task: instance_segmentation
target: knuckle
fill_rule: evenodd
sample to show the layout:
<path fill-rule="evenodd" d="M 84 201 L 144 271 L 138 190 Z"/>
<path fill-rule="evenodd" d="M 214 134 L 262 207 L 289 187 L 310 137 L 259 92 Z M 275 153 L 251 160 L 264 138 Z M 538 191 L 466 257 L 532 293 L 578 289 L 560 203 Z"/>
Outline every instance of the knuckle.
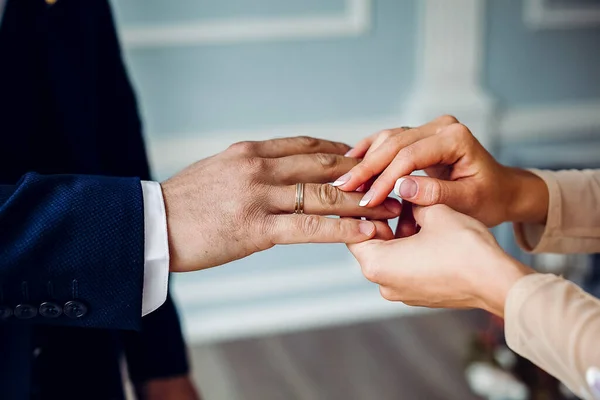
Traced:
<path fill-rule="evenodd" d="M 267 159 L 262 158 L 258 157 L 249 157 L 243 160 L 242 169 L 245 172 L 253 176 L 257 176 L 262 174 L 269 169 L 269 163 Z"/>
<path fill-rule="evenodd" d="M 402 148 L 402 146 L 405 141 L 406 136 L 399 135 L 395 135 L 395 136 L 388 138 L 387 142 L 396 148 Z"/>
<path fill-rule="evenodd" d="M 312 237 L 316 235 L 319 231 L 321 226 L 321 222 L 319 217 L 315 215 L 308 215 L 303 218 L 299 218 L 299 227 L 300 231 L 304 233 L 307 237 Z"/>
<path fill-rule="evenodd" d="M 458 123 L 450 125 L 449 134 L 453 136 L 454 138 L 460 142 L 462 142 L 467 141 L 472 139 L 472 135 L 468 127 L 467 128 L 464 124 Z"/>
<path fill-rule="evenodd" d="M 426 203 L 431 205 L 436 204 L 442 203 L 444 199 L 443 187 L 441 183 L 437 180 L 433 180 L 430 185 L 427 185 L 425 192 L 424 199 Z"/>
<path fill-rule="evenodd" d="M 377 169 L 375 165 L 374 166 L 374 161 L 369 158 L 366 158 L 363 160 L 351 170 L 351 174 L 353 178 L 357 178 L 359 180 L 365 180 L 373 176 L 377 173 Z"/>
<path fill-rule="evenodd" d="M 377 136 L 380 137 L 385 140 L 386 139 L 388 139 L 394 136 L 395 136 L 394 130 L 390 129 L 385 129 L 381 131 L 380 131 Z"/>
<path fill-rule="evenodd" d="M 318 187 L 317 192 L 318 201 L 322 204 L 328 206 L 333 206 L 338 204 L 341 200 L 341 192 L 336 188 L 328 184 L 323 184 Z"/>
<path fill-rule="evenodd" d="M 314 148 L 319 146 L 320 141 L 317 139 L 312 137 L 306 136 L 298 136 L 297 139 L 299 142 L 301 146 L 309 148 Z"/>
<path fill-rule="evenodd" d="M 396 165 L 412 172 L 416 169 L 416 164 L 417 160 L 416 159 L 417 155 L 413 146 L 407 146 L 400 150 L 395 158 L 394 162 Z"/>
<path fill-rule="evenodd" d="M 254 154 L 254 153 L 256 149 L 256 143 L 251 141 L 241 141 L 243 142 L 238 142 L 231 145 L 228 149 L 229 151 L 237 154 L 246 155 Z"/>
<path fill-rule="evenodd" d="M 397 296 L 394 290 L 386 286 L 380 286 L 379 288 L 380 294 L 383 298 L 389 301 L 395 301 L 397 300 Z"/>
<path fill-rule="evenodd" d="M 450 125 L 454 124 L 459 123 L 458 119 L 452 115 L 445 114 L 447 115 L 443 115 L 438 118 L 438 121 L 444 125 Z"/>
<path fill-rule="evenodd" d="M 323 168 L 327 168 L 327 169 L 335 167 L 338 163 L 338 156 L 337 158 L 334 154 L 317 153 L 315 156 L 316 160 Z"/>
<path fill-rule="evenodd" d="M 403 148 L 397 153 L 396 159 L 412 159 L 413 156 L 414 158 L 415 152 L 414 147 L 412 146 L 408 146 Z"/>
<path fill-rule="evenodd" d="M 369 260 L 369 261 L 364 262 L 362 265 L 362 272 L 366 279 L 372 282 L 376 283 L 379 281 L 380 273 L 379 266 L 375 263 Z"/>

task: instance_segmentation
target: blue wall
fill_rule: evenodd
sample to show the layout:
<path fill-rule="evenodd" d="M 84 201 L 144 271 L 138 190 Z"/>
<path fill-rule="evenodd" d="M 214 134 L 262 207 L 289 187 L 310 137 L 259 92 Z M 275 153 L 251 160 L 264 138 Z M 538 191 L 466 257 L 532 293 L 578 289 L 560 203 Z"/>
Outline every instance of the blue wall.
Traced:
<path fill-rule="evenodd" d="M 600 28 L 591 29 L 556 29 L 533 31 L 524 25 L 522 15 L 522 0 L 488 0 L 487 17 L 488 24 L 484 83 L 501 102 L 512 107 L 526 105 L 595 98 L 600 98 Z"/>
<path fill-rule="evenodd" d="M 148 134 L 153 137 L 175 133 L 193 133 L 227 129 L 259 129 L 266 126 L 307 122 L 338 121 L 351 117 L 357 118 L 398 113 L 403 94 L 409 90 L 414 73 L 416 17 L 416 1 L 375 0 L 374 15 L 374 30 L 363 37 L 235 44 L 219 46 L 201 46 L 158 48 L 134 50 L 127 53 L 128 63 L 141 101 Z M 330 13 L 340 7 L 341 1 L 315 1 L 305 2 L 262 0 L 251 3 L 272 5 L 277 2 L 276 12 L 286 16 L 284 4 L 296 13 L 301 8 L 305 14 L 310 6 L 313 14 Z M 241 5 L 249 2 L 223 0 L 218 2 L 208 1 L 200 2 L 182 1 L 177 8 L 188 6 L 192 15 L 206 14 L 223 16 L 225 7 L 222 3 L 230 4 L 240 14 Z M 125 26 L 130 23 L 128 19 L 139 22 L 134 10 L 144 8 L 146 3 L 141 1 L 116 2 L 120 24 Z M 157 16 L 148 13 L 162 13 L 165 2 L 152 2 L 153 6 L 145 10 L 142 20 L 156 22 Z M 184 11 L 169 11 L 167 20 Z M 121 3 L 128 7 L 121 10 Z"/>
<path fill-rule="evenodd" d="M 374 0 L 374 26 L 371 33 L 361 37 L 234 44 L 136 49 L 126 51 L 127 60 L 141 103 L 147 134 L 152 138 L 175 134 L 188 135 L 220 130 L 259 129 L 272 126 L 303 123 L 336 122 L 354 118 L 372 118 L 399 114 L 403 104 L 403 95 L 409 94 L 415 75 L 415 63 L 418 2 L 414 0 Z M 523 24 L 521 0 L 487 0 L 487 32 L 483 84 L 507 107 L 600 97 L 600 29 L 547 30 L 533 31 Z M 343 12 L 344 0 L 285 1 L 281 0 L 228 0 L 216 1 L 180 0 L 173 2 L 154 0 L 114 1 L 117 18 L 121 26 L 173 23 L 234 17 L 327 15 Z"/>

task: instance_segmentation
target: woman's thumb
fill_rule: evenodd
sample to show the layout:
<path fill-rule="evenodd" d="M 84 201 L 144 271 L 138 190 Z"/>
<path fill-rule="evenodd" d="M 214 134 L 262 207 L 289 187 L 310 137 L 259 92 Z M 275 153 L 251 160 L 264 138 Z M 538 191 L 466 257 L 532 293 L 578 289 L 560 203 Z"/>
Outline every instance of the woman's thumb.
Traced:
<path fill-rule="evenodd" d="M 394 193 L 404 200 L 406 200 L 418 205 L 427 206 L 438 204 L 443 204 L 450 205 L 454 203 L 457 198 L 461 196 L 462 185 L 458 182 L 441 180 L 429 177 L 417 176 L 408 176 L 398 179 L 394 187 Z M 466 195 L 465 191 L 462 195 Z"/>

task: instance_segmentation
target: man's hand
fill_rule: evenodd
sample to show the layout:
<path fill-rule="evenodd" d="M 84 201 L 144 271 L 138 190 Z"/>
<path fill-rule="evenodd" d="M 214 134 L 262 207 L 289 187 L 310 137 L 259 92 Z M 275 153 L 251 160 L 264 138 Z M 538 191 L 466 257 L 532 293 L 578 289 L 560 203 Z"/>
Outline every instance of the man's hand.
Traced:
<path fill-rule="evenodd" d="M 439 308 L 481 308 L 500 316 L 504 315 L 504 306 L 508 292 L 514 283 L 522 277 L 534 271 L 512 259 L 502 250 L 486 227 L 478 221 L 442 205 L 426 207 L 414 207 L 414 215 L 416 222 L 420 227 L 420 231 L 412 236 L 388 241 L 375 239 L 360 243 L 347 245 L 360 264 L 364 275 L 370 280 L 380 285 L 380 291 L 383 297 L 389 300 L 403 302 L 409 305 Z"/>
<path fill-rule="evenodd" d="M 226 263 L 272 247 L 277 244 L 339 242 L 355 244 L 375 236 L 377 224 L 386 234 L 390 231 L 386 223 L 324 217 L 330 215 L 375 219 L 390 219 L 399 216 L 401 205 L 395 199 L 381 200 L 380 205 L 369 209 L 358 207 L 361 193 L 346 193 L 326 184 L 356 165 L 358 160 L 343 156 L 350 148 L 344 144 L 305 137 L 299 137 L 256 142 L 244 142 L 235 144 L 223 152 L 194 164 L 162 184 L 166 210 L 172 271 L 179 272 L 208 268 Z M 294 215 L 296 183 L 306 183 L 304 197 L 304 215 Z"/>
<path fill-rule="evenodd" d="M 139 385 L 136 388 L 136 393 L 138 400 L 200 400 L 200 397 L 196 389 L 194 384 L 189 376 L 177 376 L 177 377 L 154 379 Z"/>
<path fill-rule="evenodd" d="M 361 141 L 347 155 L 353 157 L 364 157 L 363 161 L 336 181 L 334 185 L 345 191 L 353 191 L 374 179 L 370 189 L 361 200 L 361 205 L 371 207 L 380 204 L 393 189 L 402 198 L 418 205 L 444 204 L 484 222 L 488 226 L 494 226 L 504 221 L 541 223 L 545 222 L 548 204 L 548 190 L 544 181 L 533 173 L 501 165 L 491 156 L 466 127 L 450 116 L 443 116 L 418 128 L 410 129 L 401 128 L 383 131 Z M 428 177 L 408 176 L 416 170 L 425 170 Z"/>

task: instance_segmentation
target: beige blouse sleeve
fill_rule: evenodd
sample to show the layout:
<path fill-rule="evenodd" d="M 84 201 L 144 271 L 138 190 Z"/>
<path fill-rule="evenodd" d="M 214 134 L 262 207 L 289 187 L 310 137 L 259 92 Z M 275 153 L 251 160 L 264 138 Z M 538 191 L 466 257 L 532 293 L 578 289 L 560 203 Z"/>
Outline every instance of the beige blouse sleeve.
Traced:
<path fill-rule="evenodd" d="M 537 253 L 595 253 L 600 252 L 600 170 L 568 170 L 555 172 L 536 170 L 531 170 L 546 182 L 549 190 L 549 209 L 546 225 L 515 224 L 515 232 L 518 243 L 523 249 Z"/>
<path fill-rule="evenodd" d="M 592 296 L 584 292 L 577 286 L 552 274 L 533 274 L 520 279 L 513 287 L 509 293 L 505 307 L 505 332 L 507 343 L 511 349 L 539 366 L 563 382 L 575 393 L 585 399 L 600 399 L 600 377 L 596 378 L 592 375 L 596 369 L 600 367 L 600 301 Z"/>
<path fill-rule="evenodd" d="M 515 351 L 530 360 L 562 381 L 574 392 L 585 399 L 600 399 L 600 301 L 571 283 L 551 274 L 533 274 L 520 279 L 513 287 L 509 293 L 505 307 L 505 332 L 508 345 Z M 547 223 L 543 226 L 515 224 L 515 232 L 520 246 L 526 250 L 536 252 L 573 253 L 600 253 L 600 170 L 550 172 L 546 171 L 533 171 L 547 183 L 550 195 Z"/>

